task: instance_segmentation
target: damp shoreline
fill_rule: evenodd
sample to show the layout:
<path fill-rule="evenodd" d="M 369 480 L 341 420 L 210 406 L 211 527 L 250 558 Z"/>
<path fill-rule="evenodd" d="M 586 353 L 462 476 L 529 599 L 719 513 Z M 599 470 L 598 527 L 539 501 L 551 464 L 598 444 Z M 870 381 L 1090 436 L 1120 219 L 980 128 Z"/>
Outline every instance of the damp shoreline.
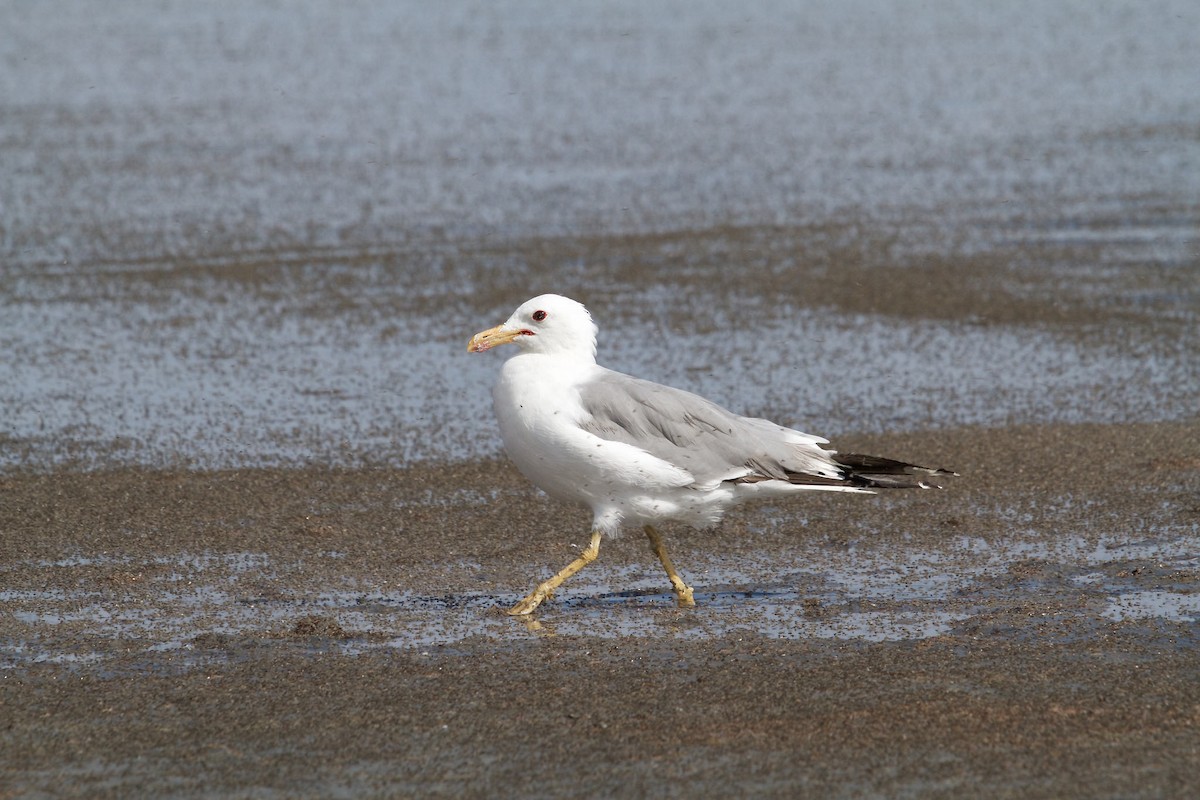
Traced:
<path fill-rule="evenodd" d="M 849 780 L 878 795 L 943 787 L 1063 794 L 1183 795 L 1195 781 L 1190 759 L 1197 741 L 1200 551 L 1198 423 L 1040 426 L 847 436 L 842 444 L 955 467 L 963 476 L 943 491 L 819 497 L 736 510 L 712 532 L 664 529 L 676 565 L 696 590 L 697 608 L 678 609 L 645 544 L 631 534 L 603 543 L 600 557 L 527 620 L 508 618 L 502 610 L 569 558 L 586 536 L 587 512 L 546 500 L 498 460 L 396 469 L 113 470 L 7 474 L 3 479 L 0 698 L 9 714 L 3 757 L 14 787 L 34 794 L 71 787 L 100 792 L 235 793 L 263 779 L 278 793 L 330 792 L 349 784 L 385 792 L 475 793 L 501 784 L 534 793 L 569 794 L 581 775 L 597 791 L 619 778 L 647 787 L 686 786 L 702 793 L 747 786 L 747 771 L 758 770 L 768 795 L 806 785 L 836 794 Z M 517 769 L 508 758 L 510 743 L 534 730 L 551 731 L 537 746 L 550 774 Z M 1117 484 L 1090 465 L 1132 452 L 1134 469 Z M 595 758 L 568 771 L 584 742 Z M 206 753 L 203 770 L 183 766 L 194 751 Z"/>

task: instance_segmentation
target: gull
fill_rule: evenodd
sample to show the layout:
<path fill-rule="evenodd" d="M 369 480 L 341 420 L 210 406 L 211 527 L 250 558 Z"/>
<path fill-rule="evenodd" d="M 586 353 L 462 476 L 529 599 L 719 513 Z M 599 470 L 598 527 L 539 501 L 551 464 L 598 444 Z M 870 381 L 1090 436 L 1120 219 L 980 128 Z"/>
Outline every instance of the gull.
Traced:
<path fill-rule="evenodd" d="M 702 530 L 716 524 L 730 507 L 750 499 L 813 491 L 871 493 L 876 489 L 941 487 L 939 479 L 957 474 L 874 456 L 843 454 L 821 447 L 829 441 L 761 419 L 739 416 L 698 395 L 604 368 L 596 363 L 597 328 L 584 304 L 559 295 L 543 294 L 524 303 L 502 324 L 475 334 L 468 343 L 468 352 L 483 352 L 511 342 L 519 351 L 505 362 L 493 390 L 494 411 L 508 456 L 526 478 L 553 498 L 589 507 L 593 513 L 591 542 L 581 555 L 507 611 L 512 615 L 529 615 L 566 580 L 597 558 L 603 535 L 616 536 L 625 524 L 641 526 L 670 581 L 679 607 L 694 607 L 694 593 L 674 568 L 656 525 L 673 520 Z"/>

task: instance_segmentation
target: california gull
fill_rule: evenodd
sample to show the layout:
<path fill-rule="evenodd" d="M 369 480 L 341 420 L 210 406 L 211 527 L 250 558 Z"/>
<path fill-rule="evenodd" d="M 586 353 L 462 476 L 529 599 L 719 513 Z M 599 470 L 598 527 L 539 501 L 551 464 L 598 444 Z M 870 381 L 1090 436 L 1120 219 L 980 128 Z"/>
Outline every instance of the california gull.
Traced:
<path fill-rule="evenodd" d="M 810 491 L 873 493 L 874 489 L 931 487 L 955 473 L 873 456 L 842 454 L 821 447 L 828 440 L 760 419 L 739 416 L 695 394 L 606 369 L 596 364 L 596 326 L 584 305 L 562 296 L 547 293 L 523 303 L 505 323 L 473 335 L 467 349 L 479 353 L 505 343 L 517 344 L 519 352 L 504 364 L 493 392 L 494 408 L 506 451 L 521 473 L 552 497 L 590 507 L 593 513 L 591 542 L 579 557 L 507 611 L 514 615 L 530 614 L 565 581 L 597 557 L 602 536 L 616 534 L 624 524 L 641 524 L 672 585 L 679 607 L 694 607 L 693 591 L 676 572 L 654 524 L 673 520 L 704 529 L 717 523 L 728 508 L 747 499 Z"/>

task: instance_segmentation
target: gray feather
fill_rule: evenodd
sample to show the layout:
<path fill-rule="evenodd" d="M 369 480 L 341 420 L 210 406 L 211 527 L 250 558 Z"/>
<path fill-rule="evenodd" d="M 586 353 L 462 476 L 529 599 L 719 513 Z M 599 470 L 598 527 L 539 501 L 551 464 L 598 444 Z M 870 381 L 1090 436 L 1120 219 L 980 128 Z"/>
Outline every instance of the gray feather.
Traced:
<path fill-rule="evenodd" d="M 786 435 L 800 435 L 766 420 L 738 416 L 698 395 L 607 370 L 602 379 L 591 381 L 580 387 L 580 398 L 586 415 L 579 426 L 603 439 L 630 444 L 690 472 L 698 484 L 705 485 L 731 480 L 750 482 L 761 480 L 781 480 L 796 483 L 843 483 L 843 470 L 831 460 L 831 454 L 815 445 L 787 442 Z"/>

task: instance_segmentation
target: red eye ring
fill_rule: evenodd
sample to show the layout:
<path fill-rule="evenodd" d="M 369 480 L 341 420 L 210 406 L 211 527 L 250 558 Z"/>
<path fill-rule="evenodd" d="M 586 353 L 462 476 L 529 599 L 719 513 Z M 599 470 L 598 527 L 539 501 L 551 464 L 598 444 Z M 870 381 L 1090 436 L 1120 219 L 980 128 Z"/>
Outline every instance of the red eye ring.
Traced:
<path fill-rule="evenodd" d="M 539 322 L 546 320 L 547 314 L 544 310 L 536 310 L 532 315 L 532 320 Z"/>

